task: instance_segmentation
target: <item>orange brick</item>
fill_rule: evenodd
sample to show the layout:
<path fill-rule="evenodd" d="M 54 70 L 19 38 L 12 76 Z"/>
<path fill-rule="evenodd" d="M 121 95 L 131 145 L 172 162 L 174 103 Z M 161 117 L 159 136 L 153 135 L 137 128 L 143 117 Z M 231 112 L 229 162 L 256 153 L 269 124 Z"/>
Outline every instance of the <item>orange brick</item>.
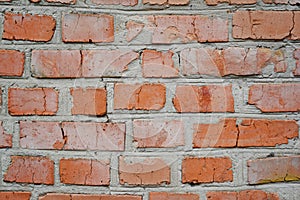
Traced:
<path fill-rule="evenodd" d="M 177 193 L 159 192 L 150 192 L 149 195 L 149 200 L 182 200 L 180 199 L 189 200 L 199 200 L 199 195 L 195 194 L 187 193 L 179 194 L 181 193 Z"/>
<path fill-rule="evenodd" d="M 24 70 L 25 54 L 22 52 L 15 50 L 0 50 L 0 76 L 22 76 Z"/>
<path fill-rule="evenodd" d="M 1 191 L 0 194 L 0 199 L 5 200 L 30 200 L 31 194 L 30 192 L 25 192 L 9 191 Z"/>
<path fill-rule="evenodd" d="M 68 194 L 50 193 L 46 194 L 46 195 L 39 197 L 39 200 L 80 200 L 121 200 L 142 200 L 142 198 L 141 196 L 133 195 L 114 195 L 96 194 Z"/>

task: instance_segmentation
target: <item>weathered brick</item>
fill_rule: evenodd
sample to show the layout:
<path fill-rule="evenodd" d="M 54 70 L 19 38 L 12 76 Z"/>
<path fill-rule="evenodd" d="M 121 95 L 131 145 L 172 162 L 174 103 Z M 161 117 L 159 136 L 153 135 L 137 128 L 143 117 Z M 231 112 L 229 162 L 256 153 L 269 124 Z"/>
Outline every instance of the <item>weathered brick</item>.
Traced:
<path fill-rule="evenodd" d="M 33 50 L 32 52 L 31 65 L 33 76 L 40 78 L 70 78 L 81 77 L 81 55 L 79 50 Z"/>
<path fill-rule="evenodd" d="M 143 0 L 143 4 L 158 5 L 168 4 L 171 5 L 187 5 L 189 2 L 189 0 Z"/>
<path fill-rule="evenodd" d="M 110 15 L 104 14 L 64 14 L 62 21 L 62 38 L 64 42 L 114 42 L 114 17 Z"/>
<path fill-rule="evenodd" d="M 281 84 L 256 84 L 251 86 L 249 92 L 248 104 L 253 104 L 263 112 L 286 112 L 291 111 L 291 112 L 300 110 L 300 84 L 294 83 L 285 83 Z"/>
<path fill-rule="evenodd" d="M 296 121 L 290 120 L 276 120 L 254 119 L 245 119 L 239 124 L 237 124 L 236 119 L 225 119 L 216 124 L 195 124 L 194 129 L 193 145 L 195 148 L 214 147 L 240 147 L 263 146 L 275 146 L 279 144 L 287 144 L 289 139 L 295 138 L 298 136 L 298 132 L 299 128 Z"/>
<path fill-rule="evenodd" d="M 49 88 L 9 88 L 8 95 L 8 110 L 11 115 L 55 115 L 58 109 L 58 93 L 55 89 Z"/>
<path fill-rule="evenodd" d="M 220 200 L 224 199 L 229 200 L 250 200 L 254 199 L 259 200 L 279 200 L 279 199 L 278 195 L 274 193 L 270 193 L 260 190 L 245 190 L 237 192 L 233 191 L 215 191 L 207 192 L 206 196 L 207 198 L 207 200 Z"/>
<path fill-rule="evenodd" d="M 252 160 L 248 161 L 247 166 L 248 164 L 248 180 L 249 184 L 259 184 L 275 182 L 296 181 L 300 181 L 300 156 L 296 155 L 298 156 L 278 157 L 267 158 Z"/>
<path fill-rule="evenodd" d="M 180 194 L 182 193 L 177 193 L 159 192 L 150 192 L 149 195 L 149 200 L 183 200 L 181 199 L 188 200 L 199 200 L 199 196 L 198 194 L 186 193 Z"/>
<path fill-rule="evenodd" d="M 47 2 L 51 3 L 55 3 L 70 4 L 75 4 L 76 2 L 76 0 L 46 0 Z"/>
<path fill-rule="evenodd" d="M 123 184 L 134 185 L 159 185 L 163 183 L 170 184 L 170 167 L 162 159 L 153 157 L 119 157 L 119 172 L 120 184 L 125 185 Z"/>
<path fill-rule="evenodd" d="M 220 18 L 215 17 L 211 17 L 196 15 L 161 15 L 157 16 L 153 16 L 149 18 L 149 22 L 153 25 L 152 43 L 161 44 L 165 44 L 179 42 L 184 42 L 184 43 L 193 41 L 204 42 L 221 42 L 228 41 L 228 21 Z"/>
<path fill-rule="evenodd" d="M 94 115 L 98 116 L 105 115 L 106 113 L 106 90 L 103 88 L 71 88 L 70 92 L 73 98 L 73 106 L 71 111 L 73 115 L 81 115 L 79 114 L 86 115 Z"/>
<path fill-rule="evenodd" d="M 127 35 L 126 34 L 126 39 L 129 43 L 131 41 L 140 34 L 143 29 L 145 25 L 143 23 L 137 22 L 130 20 L 126 23 Z"/>
<path fill-rule="evenodd" d="M 67 184 L 88 185 L 92 186 L 109 185 L 110 181 L 110 170 L 109 161 L 107 160 L 102 160 L 76 159 L 61 159 L 60 162 L 60 178 L 61 182 Z"/>
<path fill-rule="evenodd" d="M 300 75 L 300 49 L 296 49 L 293 54 L 294 57 L 296 61 L 296 66 L 293 72 L 295 76 L 296 74 L 296 76 Z"/>
<path fill-rule="evenodd" d="M 25 192 L 9 191 L 1 191 L 0 194 L 0 199 L 3 200 L 30 200 L 31 194 L 30 192 Z"/>
<path fill-rule="evenodd" d="M 201 183 L 205 183 L 222 182 L 233 181 L 233 174 L 231 169 L 232 165 L 230 158 L 226 157 L 212 158 L 213 157 L 201 158 L 191 157 L 187 157 L 183 160 L 182 165 L 182 183 L 190 183 L 194 184 Z"/>
<path fill-rule="evenodd" d="M 133 110 L 131 109 L 142 110 L 159 110 L 163 108 L 165 104 L 166 100 L 166 87 L 162 84 L 147 84 L 149 83 L 141 84 L 134 84 L 116 83 L 114 89 L 114 109 L 126 109 Z"/>
<path fill-rule="evenodd" d="M 15 50 L 0 50 L 0 76 L 22 76 L 24 70 L 25 54 L 22 52 Z"/>
<path fill-rule="evenodd" d="M 165 78 L 174 77 L 178 77 L 178 71 L 179 70 L 174 67 L 174 61 L 172 60 L 173 52 L 171 51 L 165 52 L 161 52 L 154 50 L 144 50 L 142 54 L 142 72 L 144 77 L 157 77 L 155 78 L 161 77 Z"/>
<path fill-rule="evenodd" d="M 5 18 L 3 28 L 3 39 L 14 40 L 23 40 L 38 41 L 42 41 L 46 42 L 51 40 L 53 36 L 55 29 L 56 24 L 55 20 L 52 16 L 42 15 L 37 15 L 25 14 L 5 13 Z"/>
<path fill-rule="evenodd" d="M 186 85 L 182 86 L 176 86 L 175 96 L 173 99 L 173 103 L 175 108 L 177 112 L 234 112 L 234 101 L 233 99 L 231 85 L 224 86 L 220 85 L 195 86 L 190 85 Z"/>
<path fill-rule="evenodd" d="M 11 148 L 12 146 L 12 136 L 11 134 L 7 134 L 4 130 L 3 126 L 2 125 L 2 121 L 0 121 L 0 148 Z"/>
<path fill-rule="evenodd" d="M 134 6 L 138 4 L 138 0 L 91 0 L 92 2 L 93 3 L 99 5 L 117 5 L 130 6 Z"/>
<path fill-rule="evenodd" d="M 128 65 L 134 60 L 138 58 L 139 54 L 133 51 L 129 50 L 83 50 L 82 53 L 82 75 L 85 77 L 104 77 L 117 76 L 121 76 L 122 72 L 126 71 L 128 69 Z"/>
<path fill-rule="evenodd" d="M 142 198 L 141 196 L 133 195 L 115 195 L 97 194 L 67 194 L 53 193 L 49 193 L 47 194 L 39 197 L 39 200 L 142 200 Z"/>
<path fill-rule="evenodd" d="M 257 0 L 205 0 L 206 4 L 209 5 L 216 5 L 222 3 L 227 3 L 233 5 L 238 4 L 236 5 L 252 4 L 256 4 Z"/>
<path fill-rule="evenodd" d="M 283 39 L 290 36 L 294 34 L 293 11 L 236 11 L 233 16 L 233 37 L 235 38 L 248 39 L 246 38 L 257 39 Z M 294 35 L 291 39 L 295 39 Z"/>
<path fill-rule="evenodd" d="M 182 121 L 176 120 L 170 120 L 157 119 L 153 120 L 133 120 L 133 133 L 134 141 L 136 141 L 138 147 L 144 148 L 151 147 L 155 148 L 164 147 L 173 147 L 182 146 L 185 144 L 184 137 L 184 125 Z"/>
<path fill-rule="evenodd" d="M 125 124 L 121 123 L 103 123 L 81 122 L 36 122 L 20 121 L 20 146 L 23 148 L 36 149 L 79 150 L 99 150 L 116 151 L 120 151 L 124 150 L 125 130 Z"/>
<path fill-rule="evenodd" d="M 11 156 L 12 161 L 6 172 L 4 176 L 4 181 L 8 182 L 27 183 L 40 184 L 44 184 L 53 185 L 54 183 L 54 162 L 48 158 L 47 157 L 43 157 L 21 156 Z"/>

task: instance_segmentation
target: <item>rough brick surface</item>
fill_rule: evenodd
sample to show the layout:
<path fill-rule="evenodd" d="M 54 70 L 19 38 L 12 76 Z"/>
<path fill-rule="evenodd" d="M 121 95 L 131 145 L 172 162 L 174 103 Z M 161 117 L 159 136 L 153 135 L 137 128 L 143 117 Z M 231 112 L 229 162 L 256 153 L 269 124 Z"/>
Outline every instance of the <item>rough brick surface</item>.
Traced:
<path fill-rule="evenodd" d="M 11 88 L 9 89 L 8 98 L 8 108 L 10 115 L 55 115 L 58 109 L 58 92 L 55 90 L 51 88 Z"/>
<path fill-rule="evenodd" d="M 154 50 L 144 50 L 142 56 L 142 68 L 143 76 L 146 77 L 161 77 L 165 78 L 170 77 L 177 77 L 178 75 L 178 69 L 176 69 L 174 65 L 174 61 L 172 60 L 173 52 L 170 51 L 166 52 L 161 52 Z"/>
<path fill-rule="evenodd" d="M 8 148 L 12 147 L 12 136 L 11 134 L 7 134 L 4 130 L 4 129 L 2 125 L 2 121 L 0 121 L 0 148 Z"/>
<path fill-rule="evenodd" d="M 91 0 L 92 2 L 93 3 L 99 5 L 118 5 L 118 4 L 126 6 L 133 6 L 137 5 L 138 1 L 139 0 Z"/>
<path fill-rule="evenodd" d="M 295 181 L 299 181 L 300 179 L 300 156 L 290 156 L 286 157 L 280 157 L 266 158 L 248 161 L 247 166 L 248 164 L 248 180 L 249 184 L 261 184 L 273 182 Z"/>
<path fill-rule="evenodd" d="M 188 85 L 178 86 L 176 88 L 175 95 L 173 99 L 173 103 L 175 108 L 177 112 L 234 112 L 234 102 L 232 94 L 232 90 L 230 85 L 225 86 L 219 85 L 196 86 Z"/>
<path fill-rule="evenodd" d="M 126 23 L 126 27 L 127 31 L 126 39 L 129 43 L 131 41 L 140 34 L 143 29 L 145 25 L 142 23 L 136 22 L 131 20 Z"/>
<path fill-rule="evenodd" d="M 100 77 L 119 76 L 125 71 L 128 69 L 128 65 L 134 60 L 138 58 L 139 55 L 136 52 L 128 50 L 83 50 L 82 53 L 82 75 L 85 77 Z"/>
<path fill-rule="evenodd" d="M 117 83 L 119 84 L 115 84 L 114 91 L 114 109 L 127 109 L 131 110 L 133 109 L 140 110 L 159 110 L 163 108 L 165 104 L 166 98 L 166 87 L 162 84 L 129 84 Z"/>
<path fill-rule="evenodd" d="M 39 200 L 142 200 L 142 198 L 141 196 L 133 195 L 108 195 L 102 194 L 104 195 L 94 194 L 68 194 L 50 193 L 46 194 L 46 195 L 39 197 Z"/>
<path fill-rule="evenodd" d="M 193 146 L 197 148 L 198 147 L 240 147 L 263 146 L 274 146 L 280 144 L 287 144 L 289 139 L 298 137 L 298 132 L 299 128 L 296 121 L 290 120 L 275 120 L 253 119 L 245 119 L 241 121 L 238 125 L 236 119 L 226 119 L 222 120 L 216 124 L 195 124 L 194 129 Z"/>
<path fill-rule="evenodd" d="M 295 50 L 293 54 L 294 58 L 296 61 L 296 66 L 293 72 L 295 76 L 296 75 L 300 75 L 300 49 L 296 49 L 298 50 Z"/>
<path fill-rule="evenodd" d="M 230 158 L 227 157 L 213 158 L 210 157 L 206 158 L 187 157 L 183 160 L 182 165 L 182 183 L 190 183 L 192 184 L 203 183 L 224 182 L 233 181 L 233 173 L 231 169 L 232 165 Z"/>
<path fill-rule="evenodd" d="M 26 15 L 11 13 L 5 13 L 5 18 L 3 28 L 3 39 L 14 40 L 23 40 L 38 41 L 42 41 L 46 42 L 51 40 L 53 36 L 55 29 L 56 23 L 53 17 L 52 16 L 42 15 L 38 15 L 24 14 Z"/>
<path fill-rule="evenodd" d="M 81 76 L 81 56 L 79 50 L 33 50 L 32 53 L 31 66 L 33 73 L 34 77 L 45 78 L 73 78 Z"/>
<path fill-rule="evenodd" d="M 246 38 L 257 39 L 283 39 L 292 35 L 292 39 L 296 39 L 299 35 L 298 31 L 295 31 L 293 19 L 294 20 L 293 12 L 289 11 L 236 11 L 233 16 L 233 37 L 235 38 L 248 39 Z"/>
<path fill-rule="evenodd" d="M 228 41 L 228 22 L 227 20 L 215 17 L 210 18 L 206 16 L 199 16 L 201 15 L 193 16 L 192 15 L 186 16 L 182 15 L 178 16 L 170 15 L 161 15 L 149 17 L 149 21 L 153 28 L 152 43 L 161 44 L 165 44 L 179 42 L 184 42 L 184 43 L 193 41 L 204 42 L 221 42 Z"/>
<path fill-rule="evenodd" d="M 259 109 L 263 112 L 277 112 L 300 111 L 300 84 L 294 83 L 285 83 L 281 84 L 256 84 L 251 86 L 249 90 L 249 94 L 248 103 L 253 104 Z"/>
<path fill-rule="evenodd" d="M 180 199 L 189 200 L 199 200 L 199 195 L 196 194 L 186 193 L 181 194 L 177 193 L 158 192 L 157 192 L 150 192 L 149 195 L 149 200 L 182 200 Z"/>
<path fill-rule="evenodd" d="M 143 2 L 144 4 L 157 5 L 169 4 L 170 5 L 185 5 L 189 3 L 189 0 L 143 0 Z"/>
<path fill-rule="evenodd" d="M 50 185 L 54 184 L 54 162 L 48 158 L 46 157 L 41 157 L 19 156 L 11 156 L 12 161 L 6 172 L 4 176 L 4 181 L 9 182 L 25 183 L 42 184 L 46 184 Z"/>
<path fill-rule="evenodd" d="M 212 6 L 212 5 L 216 5 L 222 3 L 235 4 L 239 5 L 246 4 L 253 4 L 257 3 L 257 0 L 205 0 L 206 4 Z"/>
<path fill-rule="evenodd" d="M 103 88 L 96 88 L 98 89 L 90 88 L 84 88 L 86 89 L 80 88 L 71 88 L 71 93 L 73 100 L 73 106 L 71 111 L 73 115 L 81 115 L 79 114 L 86 115 L 95 115 L 100 116 L 106 114 L 106 90 Z"/>
<path fill-rule="evenodd" d="M 62 38 L 64 42 L 114 42 L 114 17 L 110 15 L 102 14 L 64 14 L 62 21 Z"/>
<path fill-rule="evenodd" d="M 76 0 L 46 0 L 47 2 L 51 3 L 55 3 L 70 4 L 75 4 L 76 2 Z"/>
<path fill-rule="evenodd" d="M 77 159 L 61 159 L 60 162 L 60 178 L 61 182 L 66 184 L 89 185 L 99 186 L 102 185 L 109 185 L 110 181 L 110 171 L 109 162 L 106 160 L 97 160 Z"/>
<path fill-rule="evenodd" d="M 168 184 L 170 183 L 170 168 L 165 161 L 159 158 L 149 157 L 144 158 L 140 157 L 119 157 L 119 172 L 120 184 L 137 185 L 158 185 L 163 183 Z"/>
<path fill-rule="evenodd" d="M 125 124 L 121 123 L 103 123 L 81 122 L 61 122 L 63 123 L 55 122 L 27 122 L 23 121 L 25 122 L 20 122 L 20 144 L 22 148 L 37 149 L 55 149 L 62 150 L 60 149 L 71 150 L 99 150 L 116 151 L 120 151 L 124 150 L 125 130 Z"/>
<path fill-rule="evenodd" d="M 15 50 L 0 50 L 0 76 L 22 76 L 24 68 L 25 56 L 26 55 L 22 52 Z"/>
<path fill-rule="evenodd" d="M 259 200 L 279 200 L 279 199 L 278 195 L 274 193 L 270 193 L 260 190 L 242 190 L 244 191 L 235 192 L 229 191 L 207 192 L 206 196 L 207 198 L 207 200 L 220 200 L 224 199 L 229 200 L 250 200 L 254 199 Z"/>
<path fill-rule="evenodd" d="M 0 192 L 0 199 L 5 200 L 30 200 L 31 194 L 30 192 L 18 192 L 10 191 L 12 192 L 6 191 L 2 191 L 4 192 Z"/>
<path fill-rule="evenodd" d="M 156 119 L 154 120 L 134 120 L 133 125 L 133 133 L 134 139 L 137 143 L 137 146 L 142 148 L 149 147 L 157 148 L 160 147 L 171 147 L 182 146 L 185 144 L 184 139 L 184 125 L 182 121 L 176 120 L 168 120 Z"/>

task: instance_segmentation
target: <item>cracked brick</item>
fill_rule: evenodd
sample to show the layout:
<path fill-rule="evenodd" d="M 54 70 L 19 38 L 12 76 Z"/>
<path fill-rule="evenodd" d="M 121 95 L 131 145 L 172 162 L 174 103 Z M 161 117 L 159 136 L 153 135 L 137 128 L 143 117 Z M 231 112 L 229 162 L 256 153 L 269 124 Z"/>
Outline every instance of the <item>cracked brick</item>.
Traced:
<path fill-rule="evenodd" d="M 43 157 L 21 156 L 11 156 L 11 163 L 6 172 L 3 180 L 7 182 L 25 183 L 42 184 L 53 185 L 54 183 L 54 162 L 48 158 L 47 157 Z"/>
<path fill-rule="evenodd" d="M 66 184 L 87 185 L 94 186 L 109 185 L 110 183 L 110 164 L 108 160 L 99 160 L 79 159 L 61 159 L 60 162 L 60 179 L 62 183 Z"/>
<path fill-rule="evenodd" d="M 130 20 L 126 22 L 126 26 L 127 32 L 126 39 L 129 43 L 131 41 L 139 35 L 143 29 L 145 25 L 142 23 Z"/>
<path fill-rule="evenodd" d="M 229 157 L 220 157 L 216 158 L 210 157 L 203 158 L 193 157 L 186 157 L 182 162 L 182 183 L 196 184 L 203 183 L 208 183 L 219 182 L 217 183 L 226 182 L 232 182 L 233 180 L 232 163 Z"/>
<path fill-rule="evenodd" d="M 26 53 L 15 50 L 6 50 L 2 49 L 4 50 L 0 50 L 0 76 L 15 76 L 19 77 L 22 76 L 24 69 L 25 58 L 25 54 Z"/>
<path fill-rule="evenodd" d="M 247 162 L 248 170 L 248 180 L 249 184 L 260 184 L 278 182 L 299 181 L 300 179 L 300 156 L 298 155 L 292 155 L 290 156 L 283 157 L 261 158 L 263 159 L 250 160 Z"/>
<path fill-rule="evenodd" d="M 54 34 L 56 23 L 55 19 L 51 16 L 44 15 L 18 14 L 7 12 L 4 17 L 5 18 L 3 28 L 3 39 L 12 40 L 21 40 L 38 41 L 42 41 L 46 42 L 51 40 Z"/>
<path fill-rule="evenodd" d="M 160 158 L 152 157 L 125 157 L 121 156 L 119 159 L 119 172 L 120 184 L 125 185 L 125 184 L 132 185 L 159 185 L 163 183 L 170 184 L 170 168 L 166 162 Z"/>
<path fill-rule="evenodd" d="M 62 38 L 63 42 L 93 42 L 97 43 L 106 42 L 114 42 L 114 17 L 110 15 L 104 14 L 65 14 L 62 19 Z"/>
<path fill-rule="evenodd" d="M 58 91 L 52 88 L 9 88 L 8 95 L 8 110 L 10 115 L 55 115 L 58 109 Z"/>

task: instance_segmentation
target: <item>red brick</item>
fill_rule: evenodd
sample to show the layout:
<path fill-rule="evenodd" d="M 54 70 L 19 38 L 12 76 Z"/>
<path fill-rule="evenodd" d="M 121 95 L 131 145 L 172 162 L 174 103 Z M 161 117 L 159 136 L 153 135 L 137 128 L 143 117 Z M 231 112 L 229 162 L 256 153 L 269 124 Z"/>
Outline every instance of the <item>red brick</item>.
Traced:
<path fill-rule="evenodd" d="M 179 70 L 174 67 L 174 61 L 172 60 L 173 52 L 171 51 L 165 52 L 161 52 L 154 50 L 144 50 L 142 54 L 142 67 L 143 77 L 154 77 L 158 78 L 161 77 L 165 78 L 174 77 L 178 77 L 178 71 Z"/>
<path fill-rule="evenodd" d="M 43 15 L 19 14 L 9 13 L 5 13 L 5 18 L 3 28 L 3 39 L 14 40 L 23 40 L 38 41 L 42 41 L 46 42 L 51 40 L 53 36 L 55 29 L 56 24 L 55 19 L 51 16 Z"/>
<path fill-rule="evenodd" d="M 12 136 L 11 134 L 7 134 L 4 130 L 3 126 L 2 125 L 2 121 L 0 121 L 0 148 L 11 148 L 12 146 Z"/>
<path fill-rule="evenodd" d="M 300 181 L 300 156 L 296 155 L 298 156 L 278 157 L 267 158 L 252 160 L 248 161 L 247 166 L 248 164 L 248 180 L 249 184 L 259 184 L 275 182 L 296 181 Z"/>
<path fill-rule="evenodd" d="M 114 195 L 96 194 L 65 194 L 53 193 L 49 193 L 44 196 L 39 197 L 39 200 L 142 200 L 142 198 L 141 196 L 133 195 Z"/>
<path fill-rule="evenodd" d="M 105 160 L 99 160 L 77 159 L 61 159 L 60 162 L 60 178 L 61 182 L 67 184 L 88 185 L 92 186 L 109 185 L 110 181 L 110 170 L 109 161 Z"/>
<path fill-rule="evenodd" d="M 233 181 L 233 174 L 231 169 L 232 165 L 230 158 L 226 157 L 220 158 L 204 158 L 188 157 L 183 160 L 182 165 L 182 183 L 190 183 L 194 184 L 199 183 L 205 183 L 222 182 Z"/>
<path fill-rule="evenodd" d="M 291 35 L 291 32 L 293 28 L 293 12 L 289 11 L 236 11 L 233 16 L 233 37 L 235 38 L 248 39 L 246 38 L 257 39 L 283 39 Z"/>
<path fill-rule="evenodd" d="M 145 25 L 142 23 L 137 22 L 130 20 L 126 23 L 126 26 L 127 32 L 126 39 L 129 43 L 131 41 L 140 34 L 143 29 Z"/>
<path fill-rule="evenodd" d="M 296 61 L 296 66 L 293 72 L 295 76 L 296 75 L 300 75 L 300 49 L 298 49 L 294 51 L 294 54 L 293 54 Z"/>
<path fill-rule="evenodd" d="M 0 50 L 0 76 L 22 76 L 24 70 L 25 54 L 22 52 L 15 50 Z"/>
<path fill-rule="evenodd" d="M 206 196 L 207 198 L 207 200 L 224 200 L 222 199 L 231 200 L 253 200 L 251 199 L 260 200 L 279 200 L 279 198 L 277 194 L 272 193 L 268 193 L 261 190 L 245 190 L 237 192 L 233 191 L 217 191 L 207 192 Z"/>
<path fill-rule="evenodd" d="M 4 181 L 8 182 L 27 183 L 40 184 L 44 184 L 53 185 L 54 183 L 54 162 L 48 158 L 46 157 L 42 157 L 20 156 L 11 156 L 12 161 L 6 172 L 4 176 Z"/>
<path fill-rule="evenodd" d="M 163 108 L 165 104 L 166 98 L 166 87 L 162 84 L 133 84 L 117 83 L 116 85 L 115 83 L 114 94 L 114 109 L 126 109 L 133 110 L 131 109 L 142 110 L 159 110 Z"/>
<path fill-rule="evenodd" d="M 7 191 L 2 191 L 4 192 L 0 192 L 0 199 L 3 200 L 30 200 L 31 194 L 30 192 L 23 192 Z"/>
<path fill-rule="evenodd" d="M 294 26 L 291 32 L 291 39 L 295 40 L 299 40 L 300 38 L 300 24 L 295 22 L 299 22 L 300 20 L 300 13 L 299 11 L 295 11 L 293 12 L 294 16 L 293 20 L 294 24 L 293 24 Z M 299 4 L 300 2 L 299 0 L 296 2 L 294 2 Z"/>
<path fill-rule="evenodd" d="M 81 77 L 81 56 L 79 50 L 33 50 L 32 55 L 31 62 L 32 72 L 35 77 L 44 78 L 70 78 Z"/>
<path fill-rule="evenodd" d="M 196 124 L 194 127 L 194 132 L 193 145 L 195 148 L 214 147 L 240 147 L 263 146 L 275 146 L 279 144 L 287 144 L 289 139 L 295 138 L 298 136 L 298 132 L 299 128 L 296 121 L 290 120 L 275 120 L 253 119 L 245 119 L 239 124 L 236 123 L 236 119 L 225 119 L 216 124 Z"/>
<path fill-rule="evenodd" d="M 173 147 L 182 146 L 185 144 L 184 135 L 184 125 L 182 121 L 176 120 L 170 120 L 157 119 L 153 120 L 133 120 L 133 133 L 134 141 L 136 141 L 138 147 L 144 148 L 153 147 L 151 148 L 168 147 Z"/>
<path fill-rule="evenodd" d="M 189 0 L 143 0 L 143 4 L 158 5 L 168 4 L 171 5 L 185 5 L 189 4 Z"/>
<path fill-rule="evenodd" d="M 22 121 L 20 124 L 20 145 L 22 148 L 37 149 L 77 150 L 95 150 L 120 151 L 124 150 L 125 130 L 125 124 L 119 123 L 103 123 L 81 122 L 35 122 Z"/>
<path fill-rule="evenodd" d="M 10 115 L 55 115 L 58 109 L 58 92 L 55 90 L 51 88 L 23 88 L 25 89 L 19 88 L 9 88 L 8 95 L 8 108 Z"/>
<path fill-rule="evenodd" d="M 73 98 L 73 106 L 71 111 L 73 115 L 79 115 L 77 114 L 88 115 L 95 115 L 99 116 L 107 114 L 106 113 L 106 90 L 103 88 L 75 88 L 71 88 L 71 94 Z"/>
<path fill-rule="evenodd" d="M 170 184 L 170 167 L 162 159 L 153 157 L 119 157 L 119 172 L 120 184 L 125 185 L 123 184 L 134 185 L 159 185 L 163 183 Z"/>
<path fill-rule="evenodd" d="M 294 83 L 285 83 L 281 84 L 256 84 L 251 86 L 249 92 L 248 104 L 253 104 L 263 112 L 277 112 L 300 111 L 300 84 Z"/>
<path fill-rule="evenodd" d="M 138 0 L 91 0 L 92 2 L 93 3 L 99 5 L 117 5 L 130 6 L 134 6 L 138 4 Z"/>
<path fill-rule="evenodd" d="M 46 0 L 47 2 L 51 3 L 55 3 L 70 4 L 75 4 L 76 2 L 76 0 Z"/>
<path fill-rule="evenodd" d="M 114 17 L 110 15 L 102 14 L 64 14 L 62 21 L 62 36 L 63 42 L 114 42 Z"/>
<path fill-rule="evenodd" d="M 159 192 L 150 192 L 149 195 L 149 200 L 184 200 L 199 200 L 199 196 L 198 194 L 184 193 L 183 194 L 177 193 Z"/>
<path fill-rule="evenodd" d="M 184 43 L 193 41 L 204 42 L 221 42 L 228 41 L 228 21 L 220 18 L 195 15 L 162 15 L 160 16 L 153 16 L 149 18 L 149 20 L 153 27 L 152 43 L 165 44 L 177 42 L 184 42 Z"/>
<path fill-rule="evenodd" d="M 205 0 L 206 4 L 209 5 L 216 5 L 222 3 L 235 4 L 239 5 L 250 4 L 256 4 L 257 2 L 257 0 Z"/>
<path fill-rule="evenodd" d="M 133 51 L 129 50 L 83 50 L 82 53 L 82 75 L 85 77 L 102 77 L 119 76 L 125 71 L 128 69 L 128 66 L 131 62 L 139 57 L 139 54 Z"/>
<path fill-rule="evenodd" d="M 176 86 L 175 96 L 173 99 L 173 103 L 175 108 L 177 112 L 234 112 L 234 101 L 233 99 L 231 85 L 223 86 L 219 85 L 215 85 L 199 86 L 184 85 L 184 86 Z"/>

